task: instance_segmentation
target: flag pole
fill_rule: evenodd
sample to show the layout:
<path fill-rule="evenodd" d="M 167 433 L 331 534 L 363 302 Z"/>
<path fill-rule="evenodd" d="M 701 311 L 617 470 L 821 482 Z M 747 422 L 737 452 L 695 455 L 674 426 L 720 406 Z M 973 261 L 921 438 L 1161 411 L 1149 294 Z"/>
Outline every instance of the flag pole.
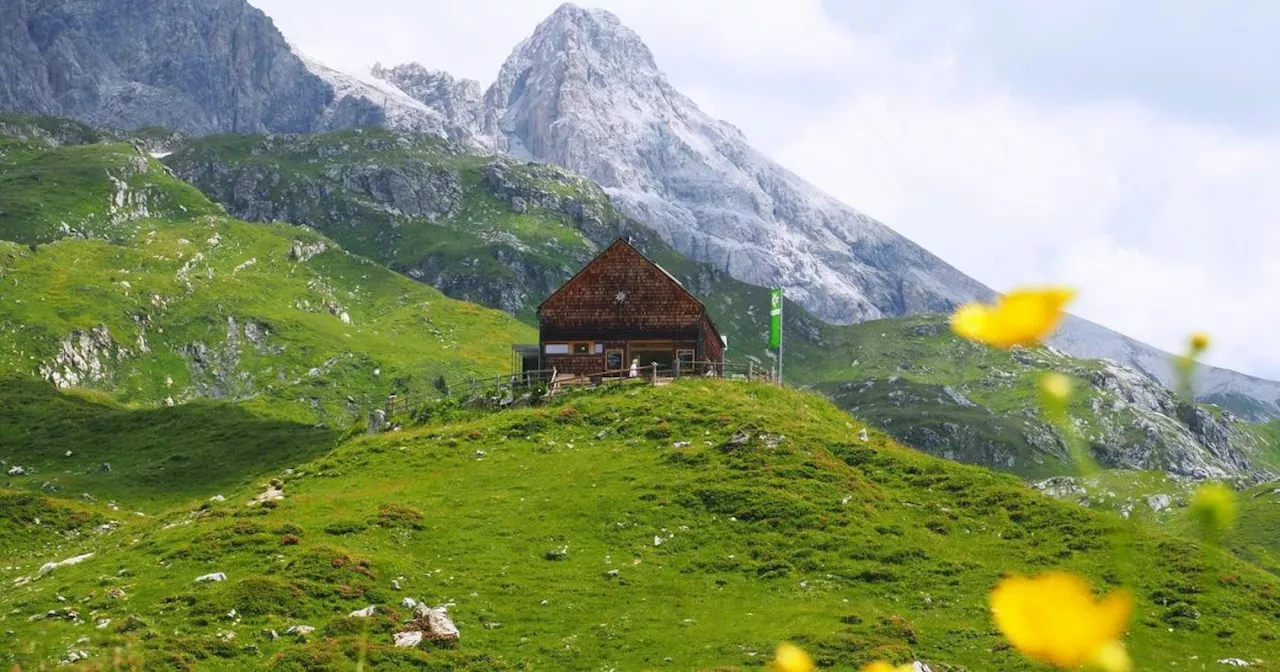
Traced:
<path fill-rule="evenodd" d="M 783 365 L 782 322 L 783 300 L 783 288 L 770 288 L 770 330 L 768 346 L 777 350 L 777 385 L 782 386 Z"/>

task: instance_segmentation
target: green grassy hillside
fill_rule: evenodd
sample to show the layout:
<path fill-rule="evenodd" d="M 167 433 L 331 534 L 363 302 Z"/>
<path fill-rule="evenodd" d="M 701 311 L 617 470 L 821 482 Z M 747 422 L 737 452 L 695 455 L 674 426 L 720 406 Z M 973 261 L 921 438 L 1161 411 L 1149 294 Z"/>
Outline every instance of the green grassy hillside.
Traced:
<path fill-rule="evenodd" d="M 1280 463 L 1280 442 L 1268 440 L 1260 426 L 1232 419 L 1213 407 L 1182 404 L 1169 391 L 1143 377 L 1104 362 L 1074 359 L 1048 348 L 997 350 L 954 337 L 943 316 L 923 316 L 871 322 L 825 331 L 823 345 L 798 344 L 791 379 L 815 386 L 852 414 L 881 427 L 907 444 L 953 459 L 1005 469 L 1036 479 L 1065 473 L 1065 447 L 1059 434 L 1041 415 L 1037 399 L 1037 380 L 1048 370 L 1070 375 L 1078 392 L 1070 410 L 1098 462 L 1116 468 L 1165 471 L 1188 476 L 1258 479 L 1273 478 Z"/>
<path fill-rule="evenodd" d="M 1240 492 L 1236 527 L 1235 531 L 1227 542 L 1227 546 L 1239 556 L 1280 576 L 1280 483 L 1272 482 Z M 1194 525 L 1184 510 L 1173 521 L 1173 525 L 1180 530 L 1194 530 Z"/>
<path fill-rule="evenodd" d="M 258 415 L 240 405 L 199 400 L 170 408 L 128 408 L 102 394 L 76 390 L 61 394 L 45 381 L 0 376 L 0 472 L 20 467 L 22 477 L 4 477 L 7 487 L 26 487 L 55 497 L 92 502 L 127 502 L 131 509 L 150 513 L 213 494 L 222 489 L 243 488 L 249 479 L 328 452 L 341 438 L 336 430 Z"/>
<path fill-rule="evenodd" d="M 283 224 L 250 224 L 229 218 L 193 188 L 171 176 L 161 164 L 128 144 L 52 146 L 13 140 L 3 147 L 0 196 L 0 240 L 0 270 L 0 370 L 108 391 L 121 401 L 146 404 L 197 399 L 253 400 L 254 408 L 279 416 L 346 423 L 364 415 L 392 390 L 427 390 L 438 377 L 489 376 L 507 372 L 510 343 L 529 340 L 533 330 L 506 315 L 452 299 L 343 250 L 313 231 Z"/>
<path fill-rule="evenodd" d="M 1003 572 L 1070 568 L 1105 586 L 1130 585 L 1140 601 L 1129 639 L 1139 669 L 1197 669 L 1201 662 L 1231 657 L 1272 661 L 1279 652 L 1280 579 L 1225 554 L 1047 498 L 1012 478 L 905 450 L 872 430 L 868 442 L 858 440 L 860 425 L 819 397 L 746 383 L 688 381 L 664 388 L 641 387 L 562 400 L 550 407 L 493 414 L 454 412 L 451 422 L 345 441 L 333 452 L 263 469 L 254 485 L 224 491 L 226 502 L 208 502 L 212 487 L 167 514 L 142 518 L 89 503 L 76 505 L 116 522 L 112 531 L 86 533 L 41 556 L 5 562 L 0 607 L 6 624 L 0 662 L 28 667 L 79 651 L 104 664 L 117 648 L 158 668 L 348 670 L 361 655 L 376 669 L 758 669 L 780 639 L 796 641 L 815 653 L 826 670 L 852 670 L 875 657 L 928 660 L 936 669 L 1036 670 L 1001 643 L 986 614 L 985 595 Z M 405 616 L 404 596 L 446 605 L 463 634 L 456 648 L 392 649 L 392 633 Z M 273 477 L 283 482 L 284 499 L 266 508 L 245 505 Z M 18 586 L 42 563 L 91 552 L 89 558 Z M 371 604 L 382 611 L 369 619 L 346 616 Z M 211 571 L 226 573 L 225 583 L 193 582 Z M 292 624 L 318 628 L 308 636 L 284 635 Z M 40 475 L 13 479 L 28 488 Z"/>

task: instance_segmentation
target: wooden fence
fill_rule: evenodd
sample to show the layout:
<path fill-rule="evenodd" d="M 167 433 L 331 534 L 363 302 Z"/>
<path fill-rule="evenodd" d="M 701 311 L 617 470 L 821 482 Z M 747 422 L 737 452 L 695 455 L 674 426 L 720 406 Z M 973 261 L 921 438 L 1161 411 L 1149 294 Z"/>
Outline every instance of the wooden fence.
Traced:
<path fill-rule="evenodd" d="M 407 414 L 428 404 L 446 399 L 455 399 L 465 405 L 503 409 L 571 390 L 598 389 L 609 386 L 633 384 L 663 385 L 680 378 L 700 377 L 772 382 L 776 379 L 773 371 L 750 362 L 746 364 L 719 362 L 678 362 L 666 368 L 655 364 L 635 369 L 620 369 L 580 375 L 559 373 L 554 369 L 534 371 L 482 379 L 471 378 L 444 385 L 444 390 L 389 395 L 382 410 L 385 419 Z"/>

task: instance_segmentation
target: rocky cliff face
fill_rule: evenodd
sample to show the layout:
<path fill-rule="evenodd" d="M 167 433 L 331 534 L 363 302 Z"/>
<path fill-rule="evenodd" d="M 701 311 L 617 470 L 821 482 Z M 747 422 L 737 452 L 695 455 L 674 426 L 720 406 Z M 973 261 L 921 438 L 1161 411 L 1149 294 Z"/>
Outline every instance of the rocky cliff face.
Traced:
<path fill-rule="evenodd" d="M 947 310 L 962 301 L 990 295 L 990 291 L 880 223 L 828 197 L 755 151 L 736 128 L 711 118 L 667 82 L 644 43 L 610 13 L 564 5 L 511 54 L 484 100 L 498 126 L 477 128 L 508 154 L 566 166 L 601 184 L 624 212 L 651 226 L 684 255 L 710 263 L 751 284 L 784 286 L 788 295 L 824 319 L 844 323 L 910 313 Z"/>
<path fill-rule="evenodd" d="M 107 127 L 128 129 L 156 125 L 202 134 L 218 132 L 309 132 L 365 125 L 388 125 L 426 133 L 448 135 L 447 125 L 440 114 L 385 83 L 333 71 L 295 52 L 267 16 L 243 0 L 115 0 L 108 2 L 5 0 L 0 3 L 0 111 L 69 116 Z"/>
<path fill-rule="evenodd" d="M 407 64 L 389 68 L 376 64 L 370 72 L 373 77 L 391 84 L 404 93 L 442 115 L 457 140 L 474 140 L 486 147 L 493 148 L 486 135 L 474 131 L 493 126 L 492 115 L 484 106 L 482 87 L 479 82 L 467 79 L 457 79 L 445 72 L 429 70 L 418 64 Z"/>

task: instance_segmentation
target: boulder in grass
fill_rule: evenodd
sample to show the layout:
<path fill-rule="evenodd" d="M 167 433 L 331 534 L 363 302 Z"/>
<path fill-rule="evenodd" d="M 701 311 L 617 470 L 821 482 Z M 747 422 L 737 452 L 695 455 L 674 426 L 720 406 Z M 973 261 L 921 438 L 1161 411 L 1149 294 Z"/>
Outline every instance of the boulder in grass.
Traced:
<path fill-rule="evenodd" d="M 414 621 L 421 629 L 426 639 L 433 641 L 457 641 L 460 635 L 459 631 L 448 615 L 444 607 L 431 608 L 424 604 L 418 604 L 414 611 L 415 616 Z"/>
<path fill-rule="evenodd" d="M 398 632 L 394 634 L 394 646 L 398 648 L 411 648 L 416 647 L 424 640 L 424 633 L 417 630 L 410 630 L 412 631 Z"/>

